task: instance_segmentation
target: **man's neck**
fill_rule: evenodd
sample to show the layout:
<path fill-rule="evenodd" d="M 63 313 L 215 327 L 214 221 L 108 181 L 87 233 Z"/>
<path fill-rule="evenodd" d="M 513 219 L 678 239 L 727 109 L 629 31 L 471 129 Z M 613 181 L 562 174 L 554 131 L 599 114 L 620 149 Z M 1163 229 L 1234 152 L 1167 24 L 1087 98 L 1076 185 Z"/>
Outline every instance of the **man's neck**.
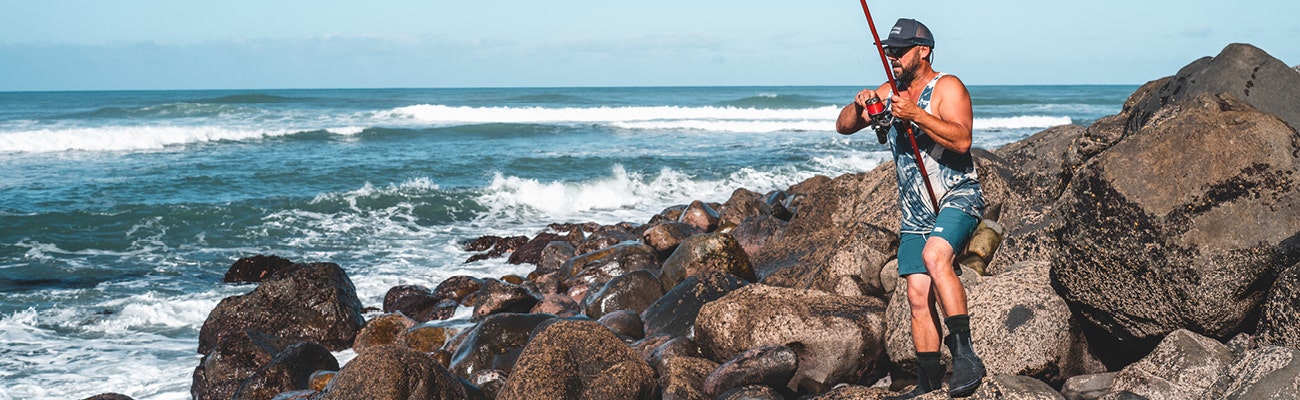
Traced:
<path fill-rule="evenodd" d="M 919 93 L 928 85 L 929 81 L 933 79 L 937 72 L 927 65 L 920 68 L 916 76 L 907 89 L 908 93 Z"/>

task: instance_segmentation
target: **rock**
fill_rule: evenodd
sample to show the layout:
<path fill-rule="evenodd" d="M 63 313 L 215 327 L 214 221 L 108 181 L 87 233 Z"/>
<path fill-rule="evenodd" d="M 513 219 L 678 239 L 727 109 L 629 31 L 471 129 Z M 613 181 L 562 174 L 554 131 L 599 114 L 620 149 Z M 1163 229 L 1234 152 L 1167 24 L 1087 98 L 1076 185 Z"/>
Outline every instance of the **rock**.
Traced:
<path fill-rule="evenodd" d="M 378 316 L 367 322 L 356 338 L 352 347 L 357 354 L 363 353 L 370 348 L 381 345 L 395 344 L 403 342 L 402 338 L 408 330 L 416 325 L 415 321 L 399 313 L 394 314 L 390 313 Z"/>
<path fill-rule="evenodd" d="M 278 344 L 270 342 L 275 340 L 262 334 L 250 331 L 223 336 L 217 344 L 205 354 L 192 374 L 191 397 L 195 399 L 229 399 L 244 381 L 269 362 L 279 350 Z"/>
<path fill-rule="evenodd" d="M 612 228 L 598 230 L 587 237 L 577 248 L 577 254 L 584 254 L 627 241 L 636 241 L 641 240 L 639 236 L 618 227 L 610 227 Z"/>
<path fill-rule="evenodd" d="M 434 320 L 443 320 L 452 317 L 460 303 L 455 299 L 446 299 L 435 296 L 434 292 L 423 286 L 415 285 L 400 285 L 393 287 L 386 293 L 383 308 L 384 313 L 399 312 L 417 322 L 426 322 Z"/>
<path fill-rule="evenodd" d="M 281 351 L 270 361 L 242 383 L 234 393 L 232 398 L 237 400 L 252 399 L 267 399 L 283 392 L 309 389 L 311 375 L 318 370 L 339 370 L 339 364 L 329 350 L 318 344 L 309 342 L 302 342 L 290 346 Z"/>
<path fill-rule="evenodd" d="M 695 227 L 704 232 L 711 232 L 718 227 L 720 216 L 715 208 L 696 199 L 685 208 L 678 220 L 679 221 Z"/>
<path fill-rule="evenodd" d="M 338 372 L 326 389 L 318 395 L 320 400 L 345 399 L 425 399 L 430 398 L 456 400 L 469 398 L 466 391 L 458 379 L 429 356 L 403 346 L 386 345 L 378 346 L 348 362 L 344 368 Z"/>
<path fill-rule="evenodd" d="M 911 318 L 910 305 L 906 296 L 907 284 L 905 279 L 898 277 L 896 269 L 891 271 L 895 277 L 896 286 L 890 299 L 885 314 L 885 343 L 887 357 L 895 364 L 896 372 L 901 372 L 906 376 L 915 377 L 916 354 L 911 331 Z M 967 293 L 973 293 L 986 278 L 967 268 L 959 277 Z M 972 329 L 976 331 L 972 337 L 973 341 L 984 339 L 995 339 L 996 335 L 981 334 L 976 324 L 980 311 L 970 306 L 968 297 L 968 311 L 971 316 Z M 946 346 L 939 346 L 945 365 L 951 365 L 950 358 Z M 980 347 L 976 347 L 977 354 L 988 358 L 987 352 Z M 941 336 L 946 336 L 946 329 L 941 320 L 940 325 Z M 941 305 L 935 305 L 941 315 L 946 315 Z"/>
<path fill-rule="evenodd" d="M 553 241 L 548 243 L 543 249 L 539 261 L 537 271 L 540 275 L 558 271 L 565 261 L 579 254 L 575 246 L 565 241 Z"/>
<path fill-rule="evenodd" d="M 1097 399 L 1109 392 L 1117 372 L 1107 372 L 1097 374 L 1079 375 L 1068 378 L 1063 385 L 1061 391 L 1061 395 L 1068 400 L 1088 400 Z"/>
<path fill-rule="evenodd" d="M 245 330 L 252 329 L 277 337 L 298 341 L 312 341 L 323 345 L 334 352 L 349 348 L 364 322 L 361 305 L 351 281 L 337 264 L 329 263 L 297 264 L 297 265 L 271 275 L 249 294 L 226 297 L 210 312 L 200 331 L 198 353 L 208 353 L 222 337 L 239 334 Z"/>
<path fill-rule="evenodd" d="M 411 327 L 401 336 L 402 342 L 412 349 L 420 352 L 429 353 L 433 352 L 441 348 L 446 342 L 452 331 L 447 327 L 422 324 Z"/>
<path fill-rule="evenodd" d="M 122 394 L 116 393 L 102 393 L 89 397 L 83 400 L 134 400 L 130 397 Z"/>
<path fill-rule="evenodd" d="M 757 282 L 757 277 L 744 250 L 729 233 L 717 233 L 696 235 L 688 238 L 679 245 L 676 251 L 664 261 L 660 279 L 665 287 L 674 287 L 686 277 L 698 275 L 706 271 L 717 271 L 729 273 L 750 282 Z"/>
<path fill-rule="evenodd" d="M 769 215 L 759 215 L 742 220 L 730 233 L 736 240 L 744 251 L 752 259 L 767 243 L 780 237 L 788 223 L 785 221 Z"/>
<path fill-rule="evenodd" d="M 766 202 L 762 194 L 743 188 L 739 188 L 734 190 L 730 198 L 722 205 L 719 217 L 719 225 L 726 225 L 728 224 L 738 226 L 745 220 L 749 218 L 763 216 L 771 216 L 773 207 Z"/>
<path fill-rule="evenodd" d="M 698 228 L 683 222 L 670 221 L 654 225 L 645 230 L 643 237 L 643 241 L 654 249 L 659 259 L 667 259 L 677 248 L 682 241 L 691 236 L 704 232 Z"/>
<path fill-rule="evenodd" d="M 565 294 L 545 294 L 542 298 L 528 313 L 534 313 L 549 314 L 564 318 L 571 317 L 580 314 L 581 312 L 579 303 L 569 296 Z"/>
<path fill-rule="evenodd" d="M 1152 400 L 1195 399 L 1211 394 L 1218 380 L 1228 373 L 1233 361 L 1233 354 L 1224 344 L 1186 330 L 1179 330 L 1170 334 L 1147 356 L 1120 371 L 1115 377 L 1111 389 L 1112 393 L 1126 391 Z"/>
<path fill-rule="evenodd" d="M 1293 398 L 1300 390 L 1300 350 L 1277 346 L 1264 346 L 1248 352 L 1231 366 L 1228 373 L 1220 382 L 1212 397 L 1218 399 L 1278 399 Z"/>
<path fill-rule="evenodd" d="M 718 272 L 714 272 L 705 275 L 688 277 L 649 306 L 641 315 L 647 337 L 663 335 L 674 337 L 694 337 L 696 320 L 699 311 L 705 304 L 721 298 L 728 293 L 745 285 L 747 283 L 734 275 Z"/>
<path fill-rule="evenodd" d="M 308 380 L 308 390 L 317 391 L 322 391 L 324 389 L 337 373 L 337 370 L 320 370 L 311 374 Z"/>
<path fill-rule="evenodd" d="M 1294 106 L 1300 103 L 1300 76 L 1282 62 L 1257 47 L 1248 44 L 1234 43 L 1225 47 L 1217 56 L 1201 58 L 1184 67 L 1145 96 L 1138 96 L 1131 107 L 1126 105 L 1126 112 L 1132 113 L 1128 123 L 1131 128 L 1144 125 L 1154 118 L 1157 110 L 1168 104 L 1191 102 L 1203 95 L 1228 94 L 1249 104 L 1260 111 L 1274 115 L 1293 127 L 1300 127 L 1300 109 Z"/>
<path fill-rule="evenodd" d="M 541 329 L 523 351 L 508 381 L 497 398 L 501 400 L 524 399 L 651 399 L 656 389 L 654 372 L 638 354 L 602 325 L 590 320 L 558 320 Z"/>
<path fill-rule="evenodd" d="M 745 386 L 734 388 L 723 393 L 716 399 L 720 400 L 784 400 L 786 397 L 776 390 L 768 386 L 756 385 Z"/>
<path fill-rule="evenodd" d="M 659 385 L 663 391 L 663 400 L 711 400 L 716 398 L 705 394 L 703 387 L 705 378 L 718 367 L 718 363 L 703 358 L 686 356 L 676 356 L 663 359 L 663 365 L 659 369 Z"/>
<path fill-rule="evenodd" d="M 798 353 L 798 370 L 788 384 L 789 388 L 809 393 L 820 393 L 841 382 L 859 382 L 869 376 L 884 374 L 879 370 L 884 354 L 884 304 L 876 299 L 839 296 L 815 290 L 790 289 L 759 284 L 752 284 L 705 305 L 697 316 L 696 339 L 706 357 L 715 361 L 728 360 L 749 349 L 766 345 L 780 345 L 792 348 Z"/>
<path fill-rule="evenodd" d="M 421 285 L 398 285 L 390 288 L 385 295 L 382 308 L 383 312 L 388 313 L 397 311 L 409 304 L 428 302 L 424 299 L 434 299 L 433 303 L 441 299 L 433 295 L 433 290 Z"/>
<path fill-rule="evenodd" d="M 892 396 L 897 394 L 883 388 L 862 386 L 858 385 L 844 384 L 846 385 L 838 385 L 834 388 L 826 393 L 806 398 L 808 400 L 875 400 L 882 399 L 888 396 Z M 924 399 L 924 396 L 917 399 Z"/>
<path fill-rule="evenodd" d="M 647 361 L 661 376 L 665 374 L 666 368 L 666 360 L 677 357 L 703 358 L 698 345 L 691 339 L 684 337 L 676 337 L 670 339 L 655 347 Z M 705 376 L 717 368 L 719 363 L 708 361 L 714 365 L 698 377 L 700 386 Z"/>
<path fill-rule="evenodd" d="M 1106 372 L 1106 367 L 1090 350 L 1079 325 L 1065 301 L 1057 295 L 1050 285 L 1049 279 L 1050 263 L 1040 261 L 1030 262 L 1002 275 L 982 279 L 980 284 L 968 290 L 973 344 L 988 370 L 989 375 L 1025 375 L 1058 387 L 1070 376 Z"/>
<path fill-rule="evenodd" d="M 1256 341 L 1261 345 L 1273 345 L 1300 349 L 1300 263 L 1289 268 L 1279 276 L 1273 285 L 1263 306 L 1262 315 L 1258 324 Z"/>
<path fill-rule="evenodd" d="M 556 317 L 552 315 L 542 314 L 519 314 L 508 313 L 489 316 L 474 327 L 453 354 L 450 370 L 458 376 L 468 379 L 477 371 L 489 369 L 499 369 L 511 373 L 517 357 L 529 341 L 530 333 L 540 324 Z"/>
<path fill-rule="evenodd" d="M 265 278 L 276 272 L 291 267 L 294 263 L 291 261 L 274 255 L 266 256 L 261 254 L 250 257 L 239 258 L 228 270 L 223 278 L 223 282 L 232 283 L 237 283 L 260 282 Z"/>
<path fill-rule="evenodd" d="M 507 375 L 504 371 L 492 369 L 493 370 L 482 370 L 477 372 L 469 380 L 469 382 L 480 389 L 485 399 L 495 399 L 499 394 L 501 390 L 504 386 L 507 379 Z"/>
<path fill-rule="evenodd" d="M 622 310 L 630 310 L 639 314 L 660 298 L 665 292 L 659 278 L 649 271 L 645 270 L 638 270 L 614 278 L 594 292 L 588 293 L 584 298 L 581 308 L 586 315 L 593 319 L 599 319 L 612 312 Z"/>
<path fill-rule="evenodd" d="M 714 399 L 731 389 L 751 385 L 763 385 L 773 387 L 784 387 L 788 385 L 798 368 L 798 354 L 791 348 L 778 345 L 766 345 L 747 350 L 721 365 L 706 377 L 703 388 L 706 395 Z"/>
<path fill-rule="evenodd" d="M 317 395 L 317 391 L 309 390 L 296 390 L 279 393 L 270 399 L 274 400 L 311 400 L 313 396 Z"/>
<path fill-rule="evenodd" d="M 542 299 L 520 286 L 493 279 L 486 279 L 484 284 L 477 294 L 471 319 L 477 322 L 490 315 L 500 313 L 527 313 Z"/>
<path fill-rule="evenodd" d="M 433 291 L 433 296 L 438 298 L 455 300 L 459 302 L 463 305 L 468 305 L 473 303 L 466 304 L 471 295 L 479 291 L 484 284 L 484 280 L 479 278 L 468 276 L 452 276 L 439 283 Z"/>
<path fill-rule="evenodd" d="M 1300 260 L 1300 241 L 1295 241 L 1295 227 L 1300 225 L 1300 156 L 1296 132 L 1281 121 L 1230 97 L 1206 95 L 1164 107 L 1139 130 L 1094 157 L 1078 171 L 1053 211 L 1055 220 L 1051 232 L 1062 250 L 1053 256 L 1052 285 L 1081 316 L 1123 346 L 1107 358 L 1143 353 L 1170 331 L 1185 329 L 1223 340 L 1241 332 L 1249 317 L 1263 301 L 1277 267 L 1291 265 Z M 1195 153 L 1196 163 L 1174 162 L 1185 158 Z"/>
<path fill-rule="evenodd" d="M 570 237 L 547 232 L 540 233 L 532 239 L 521 245 L 512 253 L 508 260 L 509 264 L 538 264 L 541 258 L 542 251 L 551 241 L 568 241 L 571 243 L 575 243 L 581 240 L 581 230 L 577 230 L 577 240 L 570 240 Z"/>
<path fill-rule="evenodd" d="M 1053 205 L 1063 192 L 1081 161 L 1075 152 L 1074 143 L 1084 136 L 1085 129 L 1077 125 L 1062 125 L 1045 130 L 1023 140 L 1006 145 L 985 156 L 983 162 L 976 164 L 982 180 L 992 185 L 1001 177 L 1007 182 L 1008 189 L 998 202 L 990 206 L 985 218 L 996 220 L 1004 229 L 998 255 L 989 260 L 986 274 L 995 275 L 1005 271 L 1006 267 L 1025 261 L 1040 261 L 1052 259 L 1051 254 L 1055 249 L 1054 238 L 1046 232 L 1049 222 L 1047 218 Z M 999 215 L 995 219 L 991 214 L 995 207 Z"/>
<path fill-rule="evenodd" d="M 985 378 L 981 386 L 967 399 L 976 400 L 1053 400 L 1064 399 L 1064 397 L 1047 384 L 1039 380 L 1024 376 L 1012 375 L 996 375 Z M 929 396 L 939 395 L 935 397 L 923 397 L 917 399 L 926 399 L 931 398 L 948 399 L 947 393 L 941 391 L 929 393 Z"/>
<path fill-rule="evenodd" d="M 465 246 L 465 250 L 473 252 L 487 250 L 487 253 L 475 254 L 467 259 L 466 263 L 487 259 L 498 258 L 507 253 L 513 252 L 518 248 L 527 243 L 529 239 L 523 236 L 503 237 L 488 235 L 476 239 L 472 241 Z"/>
<path fill-rule="evenodd" d="M 1245 353 L 1258 347 L 1254 336 L 1247 333 L 1241 333 L 1236 336 L 1227 343 L 1226 344 L 1234 355 L 1234 359 L 1240 359 Z"/>
<path fill-rule="evenodd" d="M 618 335 L 634 340 L 641 340 L 644 336 L 644 325 L 640 318 L 639 313 L 634 310 L 626 309 L 609 313 L 599 318 L 598 322 L 605 326 Z"/>
<path fill-rule="evenodd" d="M 565 285 L 571 287 L 583 284 L 597 288 L 615 277 L 619 276 L 638 270 L 648 269 L 654 271 L 659 270 L 659 263 L 654 251 L 650 246 L 631 240 L 593 252 L 580 255 L 565 262 L 561 269 L 561 273 L 567 277 Z"/>

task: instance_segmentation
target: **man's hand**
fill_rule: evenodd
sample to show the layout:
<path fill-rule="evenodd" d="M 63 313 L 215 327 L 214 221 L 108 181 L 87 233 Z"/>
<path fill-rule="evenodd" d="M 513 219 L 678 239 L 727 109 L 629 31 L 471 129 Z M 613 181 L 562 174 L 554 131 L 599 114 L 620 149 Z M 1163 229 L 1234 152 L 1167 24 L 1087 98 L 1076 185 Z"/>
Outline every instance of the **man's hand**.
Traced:
<path fill-rule="evenodd" d="M 891 105 L 892 113 L 895 117 L 911 121 L 915 121 L 923 116 L 928 114 L 914 103 L 911 99 L 901 94 L 895 94 L 891 99 Z"/>

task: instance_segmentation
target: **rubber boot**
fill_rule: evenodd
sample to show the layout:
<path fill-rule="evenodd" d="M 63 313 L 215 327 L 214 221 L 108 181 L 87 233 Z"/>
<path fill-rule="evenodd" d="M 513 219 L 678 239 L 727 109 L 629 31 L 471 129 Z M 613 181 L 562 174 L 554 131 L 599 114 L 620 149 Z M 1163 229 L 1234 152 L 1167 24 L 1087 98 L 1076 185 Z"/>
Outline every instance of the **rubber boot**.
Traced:
<path fill-rule="evenodd" d="M 984 365 L 973 349 L 969 331 L 965 332 L 955 332 L 947 336 L 944 341 L 952 356 L 953 371 L 949 381 L 949 396 L 954 397 L 967 397 L 974 393 L 979 387 L 982 382 L 982 378 L 986 375 L 986 370 Z"/>
<path fill-rule="evenodd" d="M 884 400 L 896 400 L 911 399 L 941 388 L 942 382 L 942 378 L 946 370 L 941 364 L 937 371 L 928 371 L 923 365 L 918 365 L 917 368 L 918 381 L 911 391 L 902 394 L 898 396 L 885 397 Z"/>

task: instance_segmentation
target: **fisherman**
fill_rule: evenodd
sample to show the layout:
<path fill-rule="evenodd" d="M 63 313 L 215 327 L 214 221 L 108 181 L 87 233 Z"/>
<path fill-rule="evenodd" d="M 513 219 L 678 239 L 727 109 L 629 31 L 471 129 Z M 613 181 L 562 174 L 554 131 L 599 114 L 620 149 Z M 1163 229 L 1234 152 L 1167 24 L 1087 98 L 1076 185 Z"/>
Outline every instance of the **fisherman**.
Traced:
<path fill-rule="evenodd" d="M 970 396 L 979 386 L 987 370 L 972 348 L 966 293 L 959 278 L 960 267 L 955 265 L 955 257 L 966 244 L 983 213 L 985 205 L 971 153 L 973 115 L 970 96 L 962 81 L 955 76 L 932 70 L 935 41 L 930 30 L 917 20 L 903 18 L 898 20 L 882 44 L 891 63 L 899 93 L 893 93 L 888 82 L 874 89 L 864 89 L 841 112 L 837 121 L 837 132 L 849 135 L 869 127 L 876 129 L 883 142 L 887 141 L 894 155 L 902 215 L 897 256 L 899 275 L 905 278 L 911 314 L 911 331 L 916 353 L 918 382 L 912 391 L 895 398 L 912 398 L 941 388 L 945 371 L 940 358 L 940 328 L 936 300 L 943 310 L 949 334 L 943 341 L 952 356 L 952 374 L 949 380 L 949 394 L 954 397 Z M 882 98 L 885 111 L 872 116 L 872 110 L 878 110 Z M 924 169 L 917 166 L 917 156 L 924 160 Z M 915 138 L 916 153 L 908 130 Z"/>

